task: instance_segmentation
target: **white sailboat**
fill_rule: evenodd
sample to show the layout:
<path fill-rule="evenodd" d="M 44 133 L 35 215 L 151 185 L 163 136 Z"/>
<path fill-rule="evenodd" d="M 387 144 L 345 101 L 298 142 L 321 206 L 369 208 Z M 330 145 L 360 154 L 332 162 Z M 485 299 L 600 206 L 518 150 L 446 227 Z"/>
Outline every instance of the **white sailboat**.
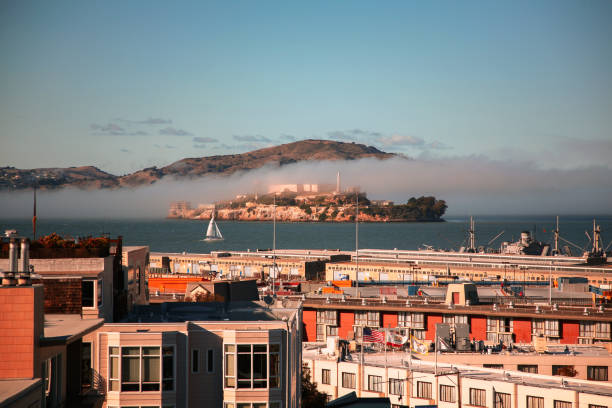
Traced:
<path fill-rule="evenodd" d="M 214 212 L 213 210 L 213 213 L 209 223 L 204 241 L 217 241 L 222 240 L 224 239 L 215 221 Z"/>

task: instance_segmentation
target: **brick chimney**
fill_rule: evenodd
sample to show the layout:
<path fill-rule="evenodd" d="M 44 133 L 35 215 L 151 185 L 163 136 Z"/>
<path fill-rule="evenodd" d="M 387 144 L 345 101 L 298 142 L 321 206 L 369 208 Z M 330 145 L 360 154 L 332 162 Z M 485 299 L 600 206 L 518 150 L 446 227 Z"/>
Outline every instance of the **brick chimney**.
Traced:
<path fill-rule="evenodd" d="M 44 300 L 43 285 L 31 285 L 29 277 L 29 271 L 19 271 L 19 280 L 15 279 L 17 272 L 16 242 L 11 241 L 12 263 L 9 264 L 12 270 L 3 274 L 2 285 L 0 285 L 0 344 L 0 379 L 30 379 L 40 377 L 40 362 L 39 341 L 44 333 Z M 21 267 L 29 270 L 27 242 L 22 244 L 22 258 Z"/>

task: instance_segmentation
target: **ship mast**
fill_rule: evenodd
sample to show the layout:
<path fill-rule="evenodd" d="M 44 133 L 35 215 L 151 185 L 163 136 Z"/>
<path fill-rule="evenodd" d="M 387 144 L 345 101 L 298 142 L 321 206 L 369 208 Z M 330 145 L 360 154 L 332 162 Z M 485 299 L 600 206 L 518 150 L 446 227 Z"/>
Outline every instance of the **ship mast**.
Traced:
<path fill-rule="evenodd" d="M 476 252 L 475 243 L 475 230 L 473 216 L 470 216 L 470 220 L 469 239 L 469 252 Z"/>
<path fill-rule="evenodd" d="M 554 248 L 553 255 L 558 255 L 559 253 L 559 249 L 558 245 L 559 239 L 559 218 L 560 217 L 556 216 L 556 228 L 554 231 Z"/>

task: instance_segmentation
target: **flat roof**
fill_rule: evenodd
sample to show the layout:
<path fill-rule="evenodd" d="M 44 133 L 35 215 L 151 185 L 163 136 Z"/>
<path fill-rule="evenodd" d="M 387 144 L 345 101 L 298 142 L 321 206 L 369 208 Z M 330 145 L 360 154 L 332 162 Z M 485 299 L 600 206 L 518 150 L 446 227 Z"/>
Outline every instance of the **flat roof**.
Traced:
<path fill-rule="evenodd" d="M 41 385 L 43 379 L 37 378 L 39 379 L 22 379 L 0 380 L 0 405 L 7 404 L 17 400 L 29 391 L 36 387 Z"/>
<path fill-rule="evenodd" d="M 455 375 L 459 374 L 464 378 L 482 379 L 489 381 L 501 381 L 536 387 L 565 389 L 612 397 L 612 383 L 582 380 L 558 376 L 551 376 L 500 369 L 495 369 L 438 362 L 437 375 Z M 419 360 L 413 356 L 411 367 L 408 363 L 409 356 L 405 353 L 390 353 L 377 352 L 364 354 L 364 366 L 385 367 L 408 369 L 412 367 L 412 371 L 423 372 L 432 374 L 436 371 L 434 362 Z M 308 359 L 330 361 L 336 361 L 336 359 L 331 360 L 326 355 L 318 353 L 319 346 L 313 347 L 303 346 L 303 358 Z M 359 353 L 352 353 L 353 361 L 344 361 L 348 363 L 359 364 Z"/>
<path fill-rule="evenodd" d="M 103 325 L 104 319 L 100 318 L 94 319 L 82 319 L 81 315 L 73 314 L 45 314 L 44 319 L 44 337 L 41 341 L 41 346 L 59 343 L 63 344 L 67 344 L 77 340 L 92 331 Z"/>
<path fill-rule="evenodd" d="M 177 323 L 189 321 L 249 321 L 279 321 L 284 317 L 291 318 L 297 311 L 297 301 L 285 301 L 284 306 L 282 300 L 278 300 L 270 307 L 261 301 L 239 301 L 226 303 L 220 302 L 173 302 L 145 305 L 136 305 L 126 320 L 129 323 L 153 323 L 170 322 Z"/>

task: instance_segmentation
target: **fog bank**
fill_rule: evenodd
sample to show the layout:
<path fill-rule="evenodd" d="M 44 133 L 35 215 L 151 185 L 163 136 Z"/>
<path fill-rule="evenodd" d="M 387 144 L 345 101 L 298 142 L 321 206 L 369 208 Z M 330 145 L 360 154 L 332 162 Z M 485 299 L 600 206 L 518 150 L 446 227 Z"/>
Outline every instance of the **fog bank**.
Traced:
<path fill-rule="evenodd" d="M 571 169 L 540 169 L 532 163 L 494 161 L 481 156 L 410 160 L 399 158 L 387 160 L 367 159 L 339 162 L 312 162 L 292 164 L 281 167 L 270 166 L 244 173 L 237 173 L 230 176 L 209 176 L 188 181 L 167 179 L 149 186 L 131 189 L 85 191 L 74 189 L 38 192 L 38 216 L 50 218 L 66 217 L 73 218 L 128 218 L 165 217 L 171 201 L 185 200 L 194 205 L 232 198 L 239 194 L 266 191 L 267 185 L 279 183 L 335 183 L 337 170 L 341 172 L 341 187 L 358 186 L 368 194 L 369 199 L 390 199 L 400 204 L 412 196 L 431 195 L 446 200 L 448 207 L 447 214 L 582 214 L 587 215 L 611 213 L 612 193 L 612 170 L 607 167 L 598 167 Z M 2 218 L 15 218 L 32 217 L 32 192 L 0 192 L 0 204 L 2 208 Z"/>

